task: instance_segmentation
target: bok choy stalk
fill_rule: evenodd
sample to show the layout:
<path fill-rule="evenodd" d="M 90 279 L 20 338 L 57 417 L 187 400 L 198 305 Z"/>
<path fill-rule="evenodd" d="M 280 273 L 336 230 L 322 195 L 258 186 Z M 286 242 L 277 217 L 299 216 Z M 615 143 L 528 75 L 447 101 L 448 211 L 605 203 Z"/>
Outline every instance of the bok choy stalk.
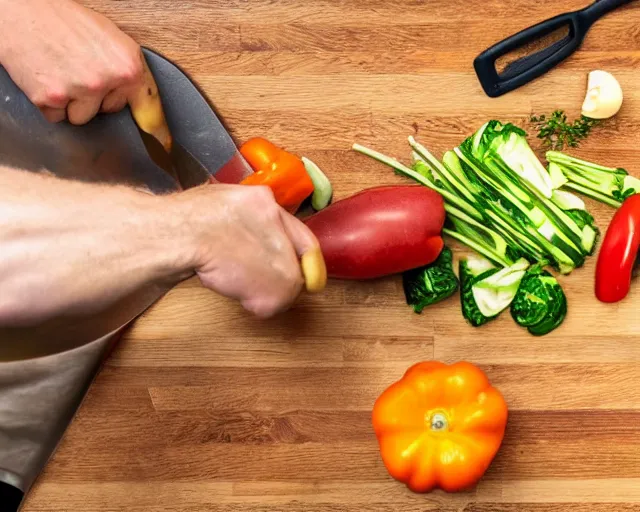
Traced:
<path fill-rule="evenodd" d="M 421 313 L 424 308 L 441 301 L 451 296 L 458 290 L 459 282 L 453 270 L 453 255 L 451 249 L 445 246 L 436 261 L 426 266 L 407 271 L 403 275 L 403 287 L 407 304 L 413 307 L 415 313 Z"/>
<path fill-rule="evenodd" d="M 529 268 L 522 280 L 510 308 L 511 314 L 516 323 L 527 328 L 530 333 L 538 336 L 547 334 L 559 326 L 567 315 L 567 301 L 564 292 L 555 277 L 545 270 L 542 264 L 538 264 Z"/>
<path fill-rule="evenodd" d="M 504 125 L 497 121 L 490 121 L 473 135 L 463 142 L 457 152 L 475 171 L 486 186 L 502 197 L 501 205 L 520 220 L 524 232 L 528 234 L 549 257 L 550 262 L 564 274 L 583 264 L 585 256 L 593 253 L 595 238 L 592 226 L 581 227 L 555 203 L 553 181 L 550 175 L 538 159 L 527 142 L 525 132 L 511 124 Z"/>
<path fill-rule="evenodd" d="M 545 156 L 549 163 L 549 172 L 562 173 L 565 179 L 563 186 L 603 203 L 618 208 L 627 197 L 640 192 L 640 180 L 632 176 L 624 169 L 607 167 L 573 157 L 557 151 L 548 151 Z"/>
<path fill-rule="evenodd" d="M 511 303 L 515 296 L 527 269 L 530 265 L 528 261 L 522 258 L 512 265 L 505 268 L 495 268 L 489 261 L 476 257 L 470 257 L 460 261 L 459 270 L 461 293 L 461 305 L 464 318 L 474 327 L 482 325 L 498 317 Z"/>
<path fill-rule="evenodd" d="M 549 253 L 557 253 L 557 259 L 571 270 L 576 266 L 573 261 L 548 241 L 535 231 L 534 221 L 543 224 L 544 218 L 538 209 L 533 214 L 523 206 L 521 212 L 510 211 L 504 207 L 511 200 L 516 203 L 518 199 L 512 193 L 514 188 L 509 189 L 500 185 L 500 181 L 485 173 L 470 160 L 465 160 L 463 153 L 458 149 L 445 153 L 442 164 L 424 147 L 410 137 L 409 142 L 414 151 L 414 166 L 437 187 L 444 188 L 450 193 L 457 193 L 459 201 L 466 201 L 468 205 L 467 211 L 472 209 L 482 217 L 472 219 L 466 218 L 453 206 L 447 208 L 449 224 L 453 225 L 454 229 L 445 228 L 444 232 L 475 250 L 496 264 L 507 266 L 511 264 L 520 256 L 524 256 L 535 262 Z M 486 245 L 468 230 L 472 220 Z M 532 216 L 528 225 L 525 211 Z M 497 258 L 494 248 L 498 248 L 499 253 Z M 484 245 L 479 248 L 478 242 Z"/>
<path fill-rule="evenodd" d="M 353 149 L 392 167 L 398 173 L 411 178 L 420 183 L 438 192 L 443 197 L 447 214 L 447 227 L 442 231 L 481 254 L 498 266 L 507 266 L 513 263 L 520 255 L 500 233 L 488 227 L 482 212 L 483 205 L 477 201 L 475 196 L 465 194 L 459 190 L 467 185 L 458 183 L 438 161 L 429 154 L 430 163 L 421 159 L 416 161 L 413 169 L 408 167 L 394 159 L 358 144 L 354 144 Z"/>

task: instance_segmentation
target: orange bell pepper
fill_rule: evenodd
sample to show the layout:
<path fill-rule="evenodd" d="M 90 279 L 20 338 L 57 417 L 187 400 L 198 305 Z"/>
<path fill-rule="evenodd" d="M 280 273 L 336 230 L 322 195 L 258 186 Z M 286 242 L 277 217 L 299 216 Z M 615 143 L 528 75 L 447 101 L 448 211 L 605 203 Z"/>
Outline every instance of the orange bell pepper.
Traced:
<path fill-rule="evenodd" d="M 257 137 L 249 140 L 242 145 L 240 149 L 241 153 L 255 172 L 243 180 L 240 184 L 249 185 L 261 185 L 268 186 L 273 191 L 276 202 L 291 213 L 295 213 L 305 199 L 313 193 L 314 189 L 313 183 L 305 168 L 303 161 L 297 156 L 280 148 L 263 138 Z"/>
<path fill-rule="evenodd" d="M 448 365 L 438 362 L 421 362 L 409 368 L 402 378 L 383 392 L 374 405 L 372 420 L 385 466 L 393 478 L 404 483 L 414 492 L 427 492 L 437 488 L 450 492 L 465 490 L 475 485 L 482 477 L 501 446 L 507 422 L 507 406 L 500 392 L 490 384 L 485 374 L 474 365 L 464 362 Z"/>

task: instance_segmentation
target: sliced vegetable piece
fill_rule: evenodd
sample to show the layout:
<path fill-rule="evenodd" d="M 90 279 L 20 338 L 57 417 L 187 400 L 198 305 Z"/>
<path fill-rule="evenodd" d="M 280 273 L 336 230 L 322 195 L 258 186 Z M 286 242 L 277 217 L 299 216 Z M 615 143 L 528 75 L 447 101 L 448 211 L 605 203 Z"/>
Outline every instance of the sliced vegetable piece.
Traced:
<path fill-rule="evenodd" d="M 499 234 L 452 206 L 444 205 L 448 215 L 443 232 L 471 248 L 495 264 L 501 266 L 509 266 L 518 258 L 518 252 L 509 246 L 504 238 Z"/>
<path fill-rule="evenodd" d="M 565 185 L 568 181 L 567 177 L 564 174 L 561 166 L 553 162 L 548 164 L 548 169 L 554 191 L 558 189 Z"/>
<path fill-rule="evenodd" d="M 317 211 L 324 209 L 330 203 L 333 193 L 332 186 L 329 180 L 319 167 L 312 161 L 306 157 L 303 156 L 301 159 L 314 185 L 314 190 L 311 199 L 311 206 Z"/>
<path fill-rule="evenodd" d="M 483 278 L 475 281 L 472 287 L 473 296 L 478 308 L 483 315 L 489 317 L 494 317 L 498 315 L 510 305 L 518 289 L 520 283 L 530 265 L 528 261 L 524 259 L 520 259 L 513 265 Z"/>
<path fill-rule="evenodd" d="M 240 148 L 240 152 L 255 172 L 244 179 L 240 184 L 249 185 L 268 186 L 272 191 L 277 203 L 291 213 L 295 213 L 305 199 L 309 197 L 314 191 L 314 185 L 302 161 L 299 157 L 280 148 L 264 138 L 256 137 L 244 143 Z"/>
<path fill-rule="evenodd" d="M 604 166 L 581 159 L 556 151 L 547 151 L 546 156 L 547 160 L 560 168 L 568 180 L 565 186 L 606 204 L 617 207 L 630 195 L 640 192 L 640 180 L 632 176 L 623 168 L 613 168 Z"/>
<path fill-rule="evenodd" d="M 569 192 L 561 190 L 553 190 L 552 195 L 552 200 L 556 205 L 563 210 L 585 210 L 586 206 L 583 200 L 579 197 Z"/>
<path fill-rule="evenodd" d="M 548 334 L 562 323 L 567 313 L 567 301 L 564 293 L 556 278 L 543 268 L 543 264 L 537 264 L 529 269 L 521 282 L 515 297 L 511 305 L 511 315 L 518 324 L 527 328 L 531 334 L 538 335 Z"/>
<path fill-rule="evenodd" d="M 458 290 L 459 282 L 453 270 L 453 253 L 446 245 L 436 261 L 429 265 L 407 271 L 403 275 L 403 287 L 407 304 L 413 307 L 415 313 L 421 313 L 425 307 L 447 299 Z"/>
<path fill-rule="evenodd" d="M 508 268 L 490 268 L 486 270 L 488 265 L 485 259 L 482 263 L 473 261 L 479 258 L 470 257 L 460 261 L 459 269 L 461 292 L 461 302 L 463 315 L 470 324 L 476 327 L 482 325 L 495 318 L 509 306 L 515 295 L 521 280 L 530 264 L 527 260 L 522 258 Z"/>
<path fill-rule="evenodd" d="M 485 316 L 480 310 L 473 295 L 473 285 L 476 279 L 480 278 L 487 277 L 499 271 L 499 269 L 492 266 L 487 260 L 482 260 L 486 263 L 481 266 L 475 266 L 470 262 L 476 259 L 481 259 L 469 257 L 468 259 L 462 259 L 459 263 L 460 295 L 462 312 L 463 316 L 472 326 L 477 327 L 486 324 L 496 316 L 489 317 Z M 480 269 L 487 268 L 484 270 Z"/>

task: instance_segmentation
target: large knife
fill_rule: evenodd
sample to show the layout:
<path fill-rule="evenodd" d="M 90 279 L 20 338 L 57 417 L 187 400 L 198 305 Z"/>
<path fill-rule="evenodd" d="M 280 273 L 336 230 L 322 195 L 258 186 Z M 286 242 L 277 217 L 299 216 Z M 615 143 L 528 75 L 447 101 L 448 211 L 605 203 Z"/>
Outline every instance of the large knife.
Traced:
<path fill-rule="evenodd" d="M 238 183 L 253 172 L 238 150 L 233 140 L 219 120 L 209 103 L 187 75 L 175 65 L 144 47 L 142 54 L 144 73 L 144 84 L 129 101 L 130 108 L 151 158 L 177 180 L 181 187 L 185 189 L 211 182 Z M 156 83 L 155 77 L 161 78 Z M 164 84 L 159 89 L 158 83 Z"/>
<path fill-rule="evenodd" d="M 183 190 L 209 183 L 239 183 L 253 171 L 239 151 L 233 140 L 221 123 L 209 103 L 187 75 L 176 66 L 148 49 L 143 49 L 144 85 L 130 101 L 130 107 L 150 157 L 176 180 Z M 307 291 L 311 293 L 322 291 L 326 285 L 327 277 L 326 267 L 321 250 L 306 252 L 301 257 L 301 265 Z M 162 78 L 157 82 L 165 84 L 164 90 L 158 87 L 155 77 Z"/>

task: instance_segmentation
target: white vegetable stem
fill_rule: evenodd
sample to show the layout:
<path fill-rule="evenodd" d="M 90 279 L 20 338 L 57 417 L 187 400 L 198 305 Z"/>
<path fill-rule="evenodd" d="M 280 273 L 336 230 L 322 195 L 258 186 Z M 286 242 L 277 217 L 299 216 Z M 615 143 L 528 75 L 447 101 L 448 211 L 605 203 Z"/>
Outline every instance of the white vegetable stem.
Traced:
<path fill-rule="evenodd" d="M 492 317 L 498 314 L 508 307 L 513 300 L 518 289 L 520 282 L 524 276 L 529 266 L 529 262 L 523 258 L 519 260 L 513 265 L 503 269 L 483 280 L 478 282 L 472 286 L 472 291 L 474 299 L 481 313 L 487 317 Z"/>
<path fill-rule="evenodd" d="M 460 202 L 455 195 L 446 190 L 438 188 L 426 178 L 419 173 L 408 167 L 396 160 L 376 151 L 356 143 L 351 146 L 353 150 L 370 157 L 395 169 L 399 172 L 407 176 L 412 178 L 420 183 L 437 192 L 447 201 L 453 202 L 454 204 Z M 470 214 L 474 215 L 475 211 L 471 211 Z"/>

